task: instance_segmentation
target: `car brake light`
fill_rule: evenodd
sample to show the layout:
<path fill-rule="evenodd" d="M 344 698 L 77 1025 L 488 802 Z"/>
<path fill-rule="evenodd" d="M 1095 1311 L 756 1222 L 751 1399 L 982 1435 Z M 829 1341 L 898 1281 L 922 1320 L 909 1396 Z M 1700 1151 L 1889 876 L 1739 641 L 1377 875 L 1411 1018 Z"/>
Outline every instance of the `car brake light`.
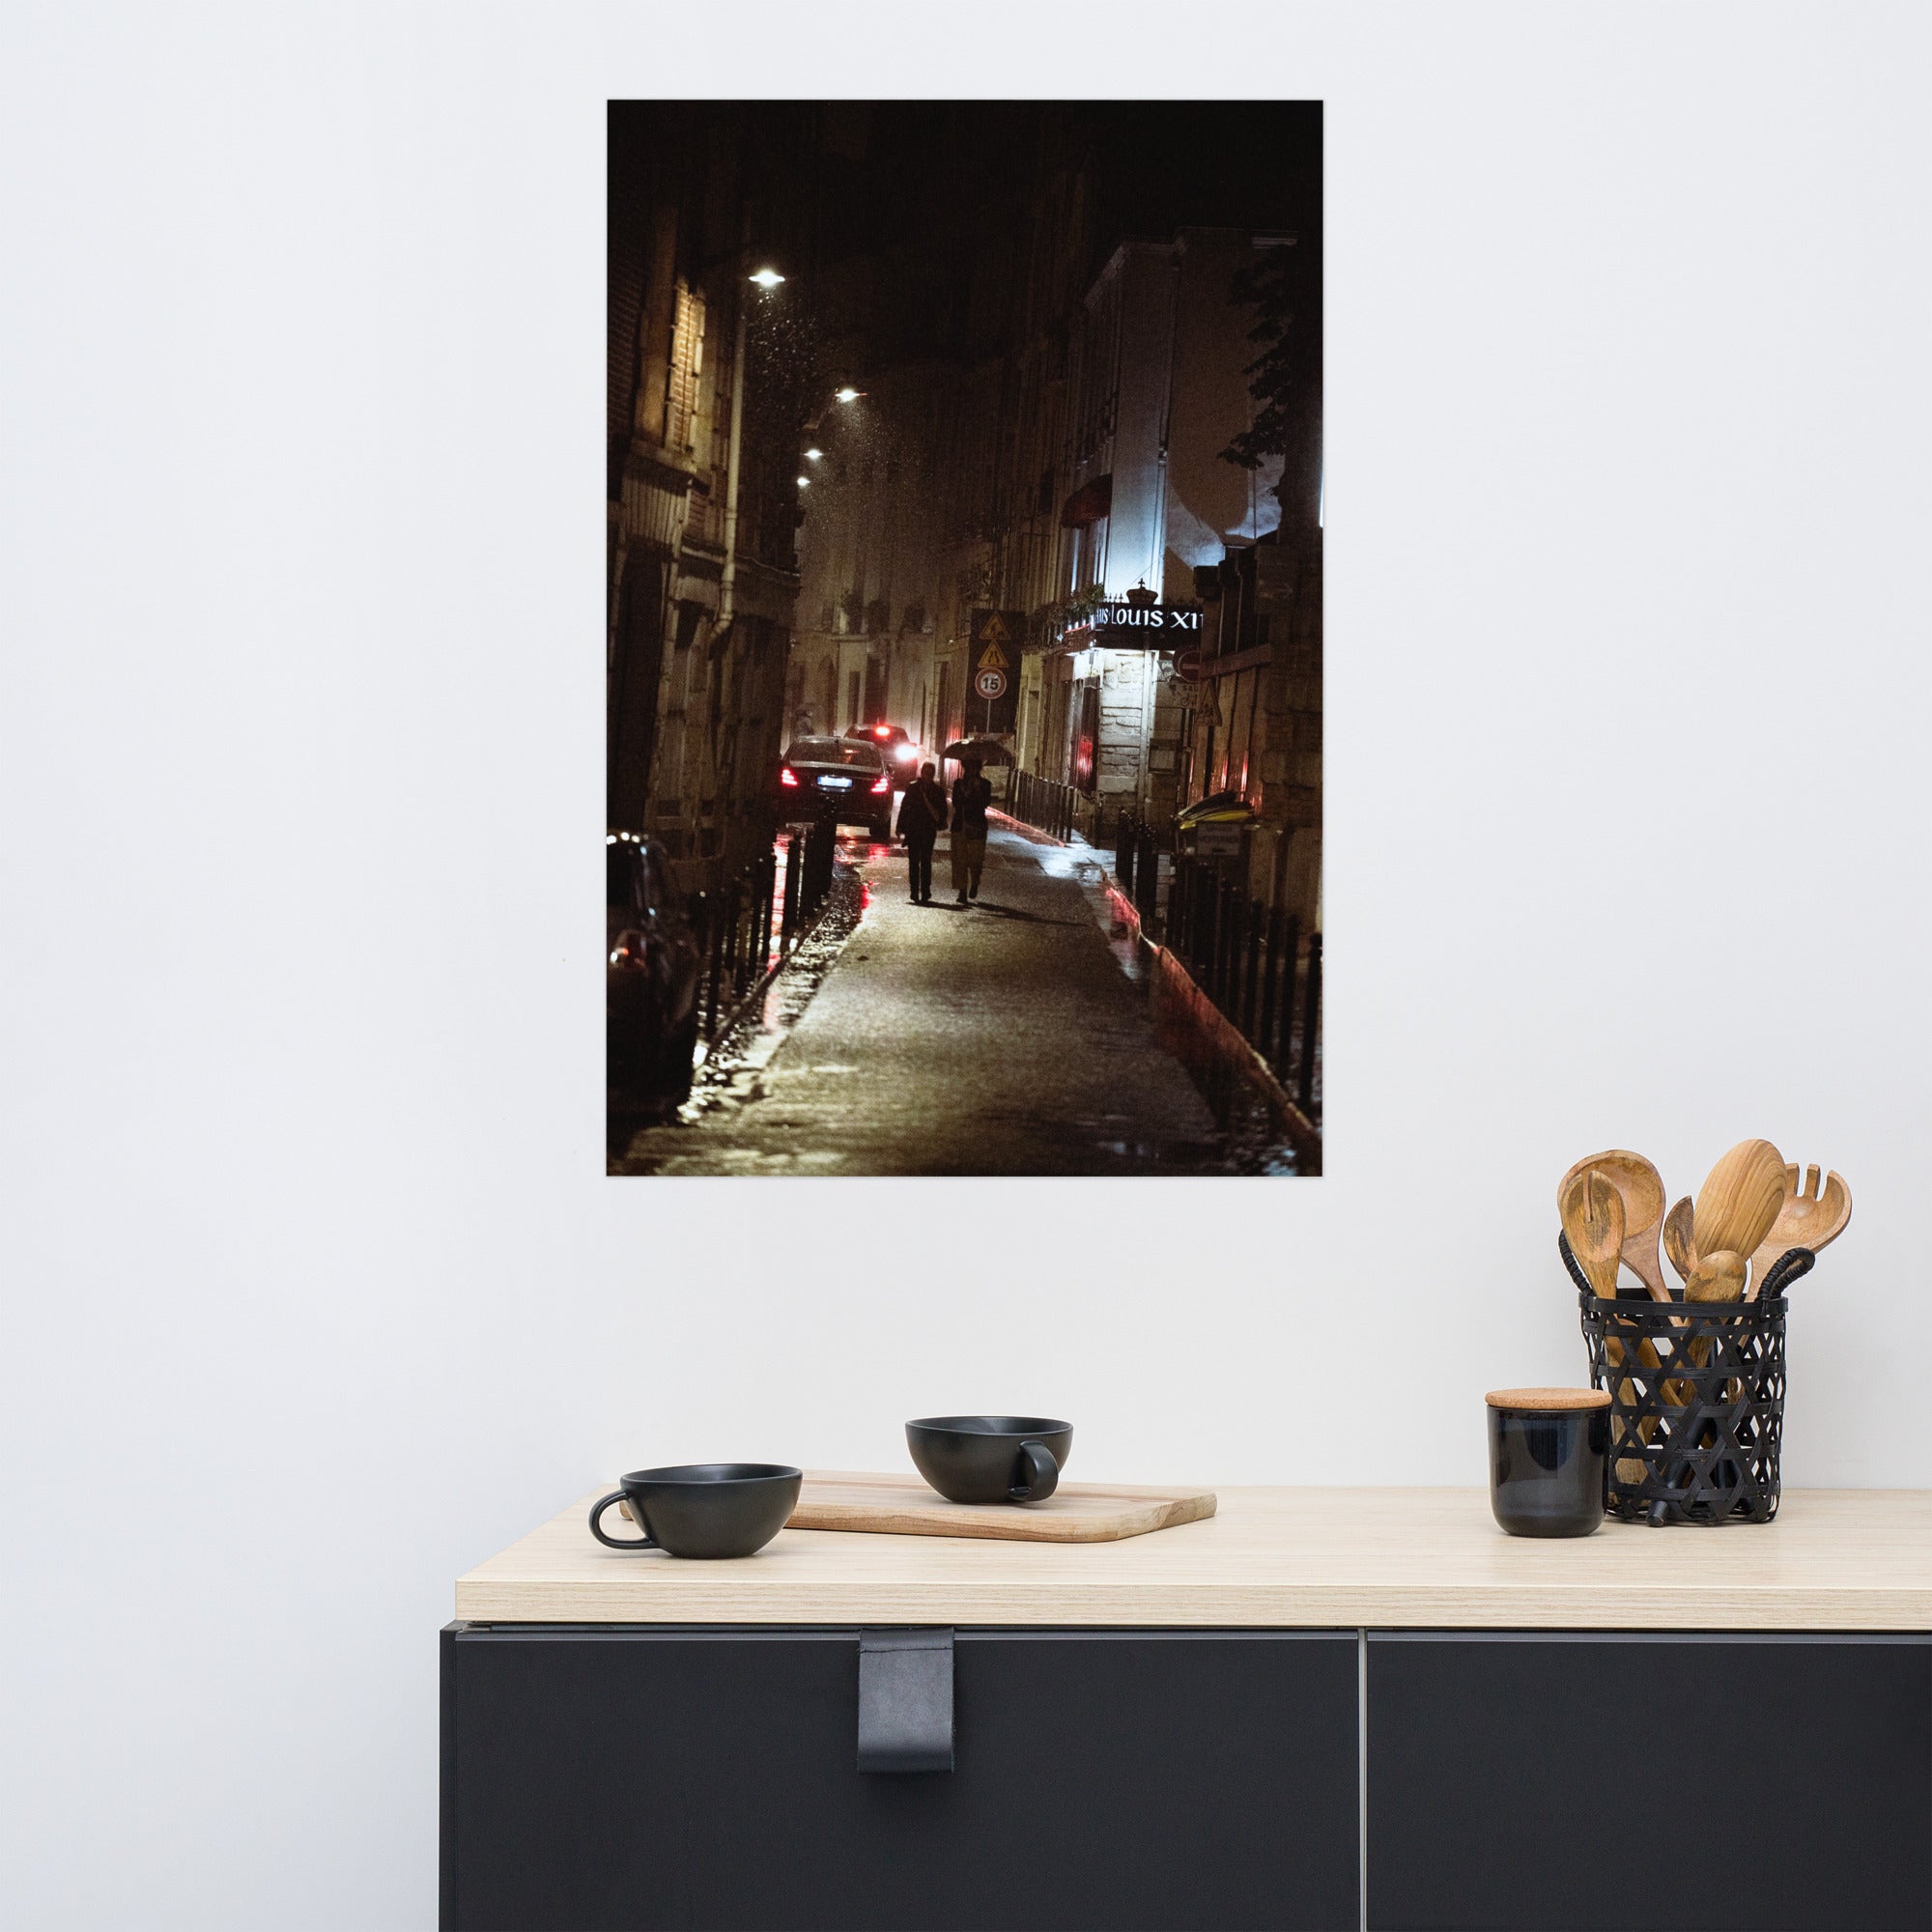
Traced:
<path fill-rule="evenodd" d="M 799 779 L 795 772 L 789 767 L 781 767 L 781 785 L 796 788 L 799 783 Z"/>
<path fill-rule="evenodd" d="M 874 736 L 881 739 L 889 738 L 891 731 L 891 726 L 881 724 L 873 727 Z"/>
<path fill-rule="evenodd" d="M 886 793 L 890 788 L 890 781 L 888 776 L 882 774 L 880 778 L 871 785 L 870 791 L 875 794 Z"/>
<path fill-rule="evenodd" d="M 609 962 L 611 966 L 632 969 L 641 969 L 647 965 L 642 934 L 632 928 L 621 933 L 609 954 Z"/>

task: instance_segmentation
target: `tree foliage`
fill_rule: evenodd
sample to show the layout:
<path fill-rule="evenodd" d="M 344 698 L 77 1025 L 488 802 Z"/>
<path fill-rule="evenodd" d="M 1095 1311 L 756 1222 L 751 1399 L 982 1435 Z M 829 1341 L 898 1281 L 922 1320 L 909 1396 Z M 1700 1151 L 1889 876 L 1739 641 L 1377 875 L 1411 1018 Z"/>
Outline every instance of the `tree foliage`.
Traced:
<path fill-rule="evenodd" d="M 1245 368 L 1254 408 L 1251 424 L 1221 452 L 1222 459 L 1252 471 L 1271 458 L 1285 458 L 1282 477 L 1275 490 L 1287 515 L 1292 492 L 1305 492 L 1311 456 L 1319 474 L 1321 386 L 1321 289 L 1318 236 L 1306 235 L 1295 243 L 1262 248 L 1235 273 L 1230 290 L 1230 301 L 1253 307 L 1256 316 L 1247 337 L 1261 352 Z"/>

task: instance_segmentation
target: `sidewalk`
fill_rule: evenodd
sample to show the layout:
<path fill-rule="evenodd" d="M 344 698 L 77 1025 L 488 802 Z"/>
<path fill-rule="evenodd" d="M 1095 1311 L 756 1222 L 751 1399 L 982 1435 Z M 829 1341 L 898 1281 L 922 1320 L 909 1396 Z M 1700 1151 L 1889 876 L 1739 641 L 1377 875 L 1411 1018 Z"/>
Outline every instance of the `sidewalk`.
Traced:
<path fill-rule="evenodd" d="M 1157 1043 L 1145 986 L 1127 980 L 1087 903 L 1077 867 L 1100 855 L 1040 843 L 996 823 L 978 906 L 953 904 L 945 839 L 935 861 L 935 904 L 910 905 L 903 851 L 867 858 L 863 868 L 872 900 L 840 958 L 746 1097 L 692 1124 L 670 1123 L 639 1134 L 617 1171 L 691 1175 L 1066 1175 L 1228 1172 L 1221 1133 L 1182 1065 Z"/>

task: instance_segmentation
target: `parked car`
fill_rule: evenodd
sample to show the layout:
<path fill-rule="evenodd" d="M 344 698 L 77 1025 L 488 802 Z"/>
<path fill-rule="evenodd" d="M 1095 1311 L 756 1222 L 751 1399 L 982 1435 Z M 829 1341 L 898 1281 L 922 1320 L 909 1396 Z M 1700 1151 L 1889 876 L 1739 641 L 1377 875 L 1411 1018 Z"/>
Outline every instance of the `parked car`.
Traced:
<path fill-rule="evenodd" d="M 893 781 L 884 754 L 868 733 L 862 738 L 815 737 L 796 739 L 787 750 L 779 774 L 780 814 L 788 819 L 829 814 L 838 823 L 865 825 L 875 839 L 890 838 L 893 820 Z"/>
<path fill-rule="evenodd" d="M 847 739 L 868 740 L 874 743 L 883 753 L 895 791 L 901 791 L 916 778 L 920 754 L 918 745 L 903 725 L 877 724 L 849 726 L 844 734 Z"/>
<path fill-rule="evenodd" d="M 607 834 L 607 1104 L 616 1114 L 668 1100 L 680 1101 L 689 1094 L 699 1020 L 698 994 L 702 952 L 662 846 L 645 835 L 620 831 Z"/>

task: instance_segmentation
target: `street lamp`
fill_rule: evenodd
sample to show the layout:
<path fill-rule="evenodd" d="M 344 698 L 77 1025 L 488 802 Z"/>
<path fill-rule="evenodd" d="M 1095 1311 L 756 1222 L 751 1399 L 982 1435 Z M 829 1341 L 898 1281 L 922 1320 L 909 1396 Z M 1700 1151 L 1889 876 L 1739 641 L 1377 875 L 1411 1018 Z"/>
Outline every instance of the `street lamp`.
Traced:
<path fill-rule="evenodd" d="M 752 273 L 748 278 L 751 282 L 764 289 L 769 290 L 782 284 L 786 278 L 771 268 L 765 267 Z"/>
<path fill-rule="evenodd" d="M 848 404 L 862 397 L 866 392 L 847 386 L 840 388 L 835 392 L 835 399 L 839 402 Z"/>
<path fill-rule="evenodd" d="M 815 463 L 822 459 L 823 451 L 814 446 L 804 451 L 805 460 Z"/>

